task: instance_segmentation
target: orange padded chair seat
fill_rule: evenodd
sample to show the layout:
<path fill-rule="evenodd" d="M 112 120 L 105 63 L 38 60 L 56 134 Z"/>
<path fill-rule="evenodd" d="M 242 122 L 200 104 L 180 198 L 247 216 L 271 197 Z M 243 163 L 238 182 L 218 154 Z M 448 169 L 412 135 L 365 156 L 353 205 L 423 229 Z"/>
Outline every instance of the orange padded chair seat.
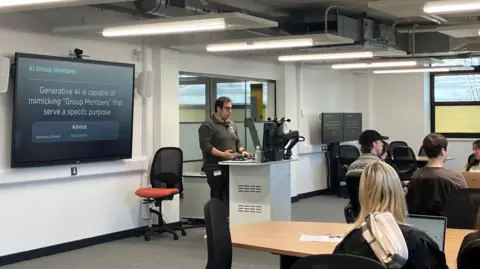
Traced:
<path fill-rule="evenodd" d="M 151 198 L 153 199 L 158 198 L 162 198 L 170 196 L 179 193 L 179 190 L 175 188 L 141 188 L 137 190 L 136 190 L 135 194 L 140 197 L 145 198 Z"/>

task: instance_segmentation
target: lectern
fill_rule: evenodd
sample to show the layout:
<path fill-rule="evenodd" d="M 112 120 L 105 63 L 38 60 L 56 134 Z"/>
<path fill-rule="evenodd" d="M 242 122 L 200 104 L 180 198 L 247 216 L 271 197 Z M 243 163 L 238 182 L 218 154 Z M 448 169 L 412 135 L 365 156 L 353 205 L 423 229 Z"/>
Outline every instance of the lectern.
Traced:
<path fill-rule="evenodd" d="M 259 163 L 252 161 L 228 161 L 220 162 L 219 165 L 229 165 L 229 186 L 230 200 L 229 204 L 230 218 L 230 226 L 246 224 L 251 222 L 270 221 L 291 221 L 291 162 L 297 159 L 292 160 L 287 160 Z"/>

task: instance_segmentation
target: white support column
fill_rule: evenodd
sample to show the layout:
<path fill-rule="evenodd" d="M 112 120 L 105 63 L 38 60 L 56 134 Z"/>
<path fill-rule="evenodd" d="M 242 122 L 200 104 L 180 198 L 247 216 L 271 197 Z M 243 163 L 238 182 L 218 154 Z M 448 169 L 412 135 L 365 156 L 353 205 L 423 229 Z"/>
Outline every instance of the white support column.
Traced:
<path fill-rule="evenodd" d="M 152 65 L 154 73 L 153 108 L 153 152 L 162 147 L 168 147 L 170 146 L 179 147 L 179 111 L 178 107 L 179 93 L 179 74 L 178 65 L 175 59 L 175 52 L 160 48 L 152 50 Z M 164 220 L 168 223 L 180 221 L 179 201 L 179 195 L 175 195 L 175 198 L 171 201 L 164 202 L 162 208 Z"/>
<path fill-rule="evenodd" d="M 277 117 L 284 117 L 293 120 L 288 125 L 289 129 L 298 130 L 299 124 L 297 121 L 298 116 L 297 87 L 297 79 L 296 66 L 293 64 L 280 64 L 277 71 L 278 73 L 277 77 L 276 94 Z M 296 184 L 297 184 L 297 162 L 291 162 L 291 197 L 298 195 Z M 298 155 L 298 146 L 292 150 L 294 158 Z"/>

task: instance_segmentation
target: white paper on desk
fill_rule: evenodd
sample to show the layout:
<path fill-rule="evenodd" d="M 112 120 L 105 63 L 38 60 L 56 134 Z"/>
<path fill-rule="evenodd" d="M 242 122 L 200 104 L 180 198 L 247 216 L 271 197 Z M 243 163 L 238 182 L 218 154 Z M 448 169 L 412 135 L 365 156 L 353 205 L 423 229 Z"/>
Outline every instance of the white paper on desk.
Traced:
<path fill-rule="evenodd" d="M 342 235 L 326 234 L 328 235 L 313 235 L 301 234 L 300 238 L 299 239 L 300 241 L 309 242 L 340 242 L 342 241 L 344 236 Z"/>

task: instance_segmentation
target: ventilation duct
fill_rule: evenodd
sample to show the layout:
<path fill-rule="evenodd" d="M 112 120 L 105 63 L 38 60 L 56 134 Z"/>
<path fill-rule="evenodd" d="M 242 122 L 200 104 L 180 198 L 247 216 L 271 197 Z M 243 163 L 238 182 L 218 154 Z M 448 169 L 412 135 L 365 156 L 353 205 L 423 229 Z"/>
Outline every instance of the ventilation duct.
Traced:
<path fill-rule="evenodd" d="M 400 34 L 398 39 L 401 47 L 408 48 L 409 53 L 415 53 L 415 55 L 432 55 L 450 57 L 464 53 L 468 53 L 476 51 L 480 51 L 480 43 L 477 38 L 456 38 L 437 32 L 427 32 L 423 33 L 415 33 L 415 42 L 413 42 L 413 34 Z"/>
<path fill-rule="evenodd" d="M 326 49 L 331 50 L 354 50 L 372 48 L 386 47 L 397 48 L 397 36 L 394 28 L 390 25 L 378 22 L 370 19 L 364 18 L 357 19 L 332 12 L 326 18 L 327 21 L 325 23 L 325 17 L 321 18 L 315 17 L 305 17 L 302 21 L 297 21 L 287 25 L 283 25 L 285 30 L 292 34 L 298 35 L 324 33 L 334 34 L 343 37 L 353 39 L 356 43 L 352 45 L 335 45 L 326 47 L 324 46 L 316 47 L 305 50 L 313 52 Z"/>
<path fill-rule="evenodd" d="M 205 0 L 138 0 L 132 2 L 116 4 L 108 4 L 92 5 L 92 7 L 128 14 L 141 19 L 178 17 L 205 14 L 231 12 L 238 12 L 268 19 L 272 19 L 271 17 L 267 17 L 264 13 L 263 16 L 237 8 Z M 287 34 L 278 28 L 271 29 L 267 28 L 262 29 L 248 30 L 242 30 L 242 32 L 248 32 L 258 36 L 270 36 L 283 35 Z"/>

